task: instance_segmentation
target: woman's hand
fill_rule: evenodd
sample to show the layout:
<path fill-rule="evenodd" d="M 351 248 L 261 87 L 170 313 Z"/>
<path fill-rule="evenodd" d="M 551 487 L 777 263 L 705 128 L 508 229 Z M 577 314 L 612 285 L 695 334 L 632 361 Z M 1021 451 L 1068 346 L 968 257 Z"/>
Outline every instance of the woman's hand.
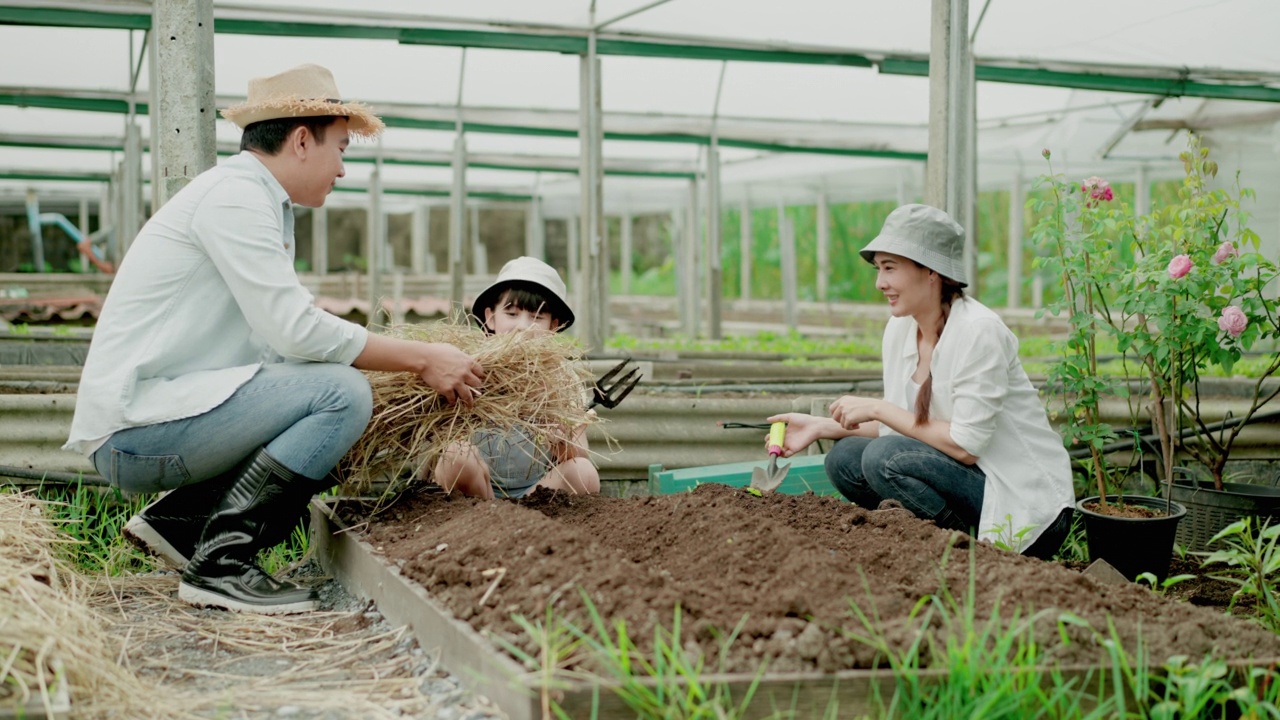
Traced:
<path fill-rule="evenodd" d="M 787 423 L 787 427 L 783 447 L 782 457 L 790 457 L 806 448 L 815 441 L 824 437 L 822 430 L 824 424 L 829 422 L 829 420 L 802 413 L 785 413 L 769 417 L 768 421 L 772 423 L 780 421 Z M 768 445 L 768 436 L 766 435 L 766 450 Z"/>
<path fill-rule="evenodd" d="M 876 421 L 877 405 L 884 401 L 877 399 L 849 395 L 836 399 L 829 407 L 830 417 L 846 430 L 856 430 L 860 424 Z"/>

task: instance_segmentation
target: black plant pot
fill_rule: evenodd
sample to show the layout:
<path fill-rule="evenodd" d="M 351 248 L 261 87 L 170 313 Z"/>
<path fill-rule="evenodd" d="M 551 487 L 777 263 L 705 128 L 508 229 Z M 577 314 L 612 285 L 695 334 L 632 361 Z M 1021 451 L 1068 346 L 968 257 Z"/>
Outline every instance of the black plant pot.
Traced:
<path fill-rule="evenodd" d="M 1076 507 L 1084 519 L 1090 560 L 1103 559 L 1131 581 L 1143 573 L 1152 573 L 1161 581 L 1167 576 L 1179 521 L 1186 515 L 1186 509 L 1174 501 L 1168 508 L 1171 514 L 1150 518 L 1129 518 L 1101 514 L 1084 508 L 1085 504 L 1095 504 L 1099 498 L 1095 495 L 1078 501 Z M 1120 502 L 1147 508 L 1163 514 L 1168 506 L 1163 498 L 1134 496 L 1108 496 L 1108 503 Z"/>

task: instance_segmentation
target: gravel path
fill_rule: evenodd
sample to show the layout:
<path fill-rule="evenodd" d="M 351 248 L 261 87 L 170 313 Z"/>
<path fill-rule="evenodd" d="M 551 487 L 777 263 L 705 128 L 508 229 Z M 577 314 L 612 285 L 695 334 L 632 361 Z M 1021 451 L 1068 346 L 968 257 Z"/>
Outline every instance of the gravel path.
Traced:
<path fill-rule="evenodd" d="M 319 568 L 309 565 L 293 575 L 296 580 L 318 584 L 322 608 L 314 613 L 272 618 L 193 608 L 176 599 L 178 576 L 170 571 L 126 578 L 105 579 L 92 591 L 90 605 L 112 622 L 111 634 L 121 640 L 120 663 L 129 666 L 141 679 L 157 684 L 157 701 L 174 704 L 176 716 L 238 720 L 273 720 L 277 718 L 336 720 L 376 718 L 429 718 L 443 720 L 499 720 L 506 717 L 484 698 L 473 696 L 460 685 L 459 678 L 440 666 L 436 650 L 422 647 L 407 629 L 392 627 L 371 603 L 361 601 L 332 579 L 321 578 Z"/>

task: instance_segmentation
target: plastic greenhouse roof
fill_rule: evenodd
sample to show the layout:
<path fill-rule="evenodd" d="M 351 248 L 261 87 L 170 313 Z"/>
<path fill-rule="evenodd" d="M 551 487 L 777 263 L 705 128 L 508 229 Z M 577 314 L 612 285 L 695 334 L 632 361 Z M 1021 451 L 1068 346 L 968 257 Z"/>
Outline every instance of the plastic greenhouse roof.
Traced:
<path fill-rule="evenodd" d="M 927 0 L 871 3 L 864 0 L 596 0 L 595 23 L 620 18 L 600 31 L 604 143 L 606 212 L 668 211 L 687 203 L 690 175 L 703 171 L 713 115 L 720 142 L 723 203 L 811 203 L 820 191 L 831 199 L 894 198 L 921 194 L 929 108 L 927 72 L 931 3 Z M 391 121 L 382 143 L 385 187 L 446 189 L 459 95 L 471 163 L 466 180 L 479 201 L 498 202 L 541 194 L 549 217 L 578 213 L 579 59 L 575 55 L 592 20 L 590 0 L 470 0 L 365 0 L 356 11 L 348 0 L 269 0 L 263 3 L 215 2 L 214 69 L 219 108 L 242 97 L 249 79 L 307 61 L 331 67 L 344 96 L 367 101 Z M 977 73 L 978 185 L 998 188 L 1042 172 L 1041 148 L 1052 148 L 1058 170 L 1130 177 L 1140 166 L 1153 177 L 1178 173 L 1176 129 L 1197 127 L 1243 158 L 1280 155 L 1280 47 L 1271 37 L 1280 25 L 1280 4 L 1270 0 L 973 0 L 968 9 Z M 0 197 L 19 196 L 29 186 L 98 195 L 97 180 L 76 184 L 66 178 L 108 174 L 121 158 L 123 108 L 151 9 L 145 0 L 0 0 Z M 349 162 L 347 186 L 367 185 L 372 162 Z M 117 107 L 115 112 L 63 109 L 69 96 Z M 229 122 L 218 120 L 218 143 L 232 149 L 240 134 Z M 134 100 L 147 104 L 148 70 L 143 61 Z M 364 203 L 358 193 L 340 193 L 334 204 Z M 351 154 L 368 159 L 377 149 L 366 143 Z M 384 204 L 393 209 L 410 198 L 399 194 Z M 107 149 L 34 147 L 61 143 Z M 37 169 L 63 179 L 39 181 Z"/>

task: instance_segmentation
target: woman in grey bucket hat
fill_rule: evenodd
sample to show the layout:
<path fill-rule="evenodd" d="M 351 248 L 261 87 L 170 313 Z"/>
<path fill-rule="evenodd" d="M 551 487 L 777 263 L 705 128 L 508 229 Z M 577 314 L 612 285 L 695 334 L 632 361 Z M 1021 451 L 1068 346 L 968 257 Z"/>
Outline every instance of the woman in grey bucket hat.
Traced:
<path fill-rule="evenodd" d="M 790 456 L 820 439 L 837 440 L 824 461 L 828 476 L 843 496 L 866 508 L 901 507 L 944 528 L 969 533 L 1045 560 L 1053 557 L 1070 529 L 1074 495 L 1068 455 L 1018 357 L 1018 340 L 993 311 L 964 294 L 963 229 L 942 210 L 915 204 L 899 207 L 888 216 L 879 235 L 860 251 L 862 256 L 877 268 L 876 286 L 887 298 L 892 316 L 885 329 L 882 348 L 884 398 L 844 396 L 830 404 L 830 418 L 788 412 L 768 419 L 789 423 L 783 455 Z"/>

